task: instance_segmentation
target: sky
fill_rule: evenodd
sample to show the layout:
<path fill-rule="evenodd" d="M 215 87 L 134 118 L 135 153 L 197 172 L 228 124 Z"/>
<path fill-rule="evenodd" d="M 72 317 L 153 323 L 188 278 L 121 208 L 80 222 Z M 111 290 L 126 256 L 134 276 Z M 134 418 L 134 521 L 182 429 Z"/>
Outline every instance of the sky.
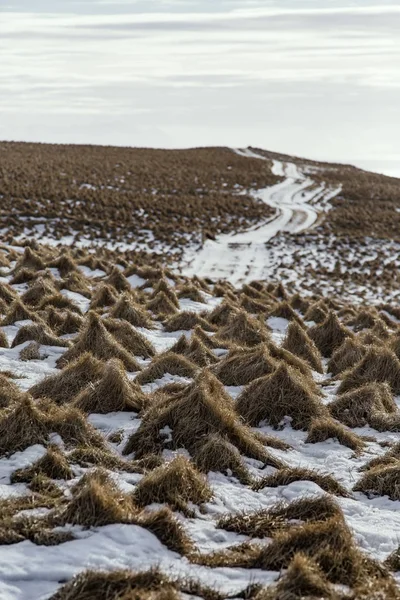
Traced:
<path fill-rule="evenodd" d="M 159 147 L 188 147 L 209 145 L 243 147 L 249 145 L 316 159 L 345 162 L 400 177 L 400 0 L 109 0 L 0 0 L 0 139 L 7 140 Z"/>

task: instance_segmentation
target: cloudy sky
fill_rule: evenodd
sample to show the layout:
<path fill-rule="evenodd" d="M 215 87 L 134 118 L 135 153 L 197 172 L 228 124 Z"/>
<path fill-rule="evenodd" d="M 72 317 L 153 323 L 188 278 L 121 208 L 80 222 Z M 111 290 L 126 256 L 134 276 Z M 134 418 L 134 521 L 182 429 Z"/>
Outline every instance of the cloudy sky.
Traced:
<path fill-rule="evenodd" d="M 33 0 L 0 0 L 0 139 L 141 146 L 180 147 L 207 145 L 255 146 L 309 157 L 350 162 L 376 170 L 400 175 L 400 0 Z"/>

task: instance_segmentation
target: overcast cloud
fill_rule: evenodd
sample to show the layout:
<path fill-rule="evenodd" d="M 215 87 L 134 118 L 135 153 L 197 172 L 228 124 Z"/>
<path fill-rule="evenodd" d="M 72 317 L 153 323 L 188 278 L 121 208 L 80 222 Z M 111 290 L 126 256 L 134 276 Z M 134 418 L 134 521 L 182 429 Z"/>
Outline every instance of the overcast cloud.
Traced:
<path fill-rule="evenodd" d="M 256 146 L 316 158 L 350 162 L 376 170 L 400 174 L 400 6 L 398 1 L 280 0 L 0 0 L 0 139 L 170 147 L 209 145 Z"/>

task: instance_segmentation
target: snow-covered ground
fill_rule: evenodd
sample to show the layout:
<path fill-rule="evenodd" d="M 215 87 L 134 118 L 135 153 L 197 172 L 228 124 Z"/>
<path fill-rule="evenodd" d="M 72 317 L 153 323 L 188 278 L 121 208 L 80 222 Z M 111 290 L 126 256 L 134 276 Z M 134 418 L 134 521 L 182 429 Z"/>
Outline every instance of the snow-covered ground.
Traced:
<path fill-rule="evenodd" d="M 215 241 L 207 240 L 201 248 L 187 252 L 182 272 L 188 276 L 197 275 L 202 277 L 225 278 L 236 285 L 251 280 L 267 278 L 270 273 L 269 266 L 269 251 L 266 243 L 280 232 L 299 233 L 311 228 L 317 221 L 320 214 L 329 209 L 329 201 L 340 193 L 340 188 L 331 189 L 324 184 L 317 184 L 299 167 L 293 163 L 273 160 L 272 173 L 284 179 L 279 184 L 263 189 L 257 190 L 251 193 L 276 211 L 273 218 L 242 233 L 233 233 L 219 236 Z M 263 156 L 248 149 L 240 149 L 235 151 L 242 156 L 267 160 Z"/>

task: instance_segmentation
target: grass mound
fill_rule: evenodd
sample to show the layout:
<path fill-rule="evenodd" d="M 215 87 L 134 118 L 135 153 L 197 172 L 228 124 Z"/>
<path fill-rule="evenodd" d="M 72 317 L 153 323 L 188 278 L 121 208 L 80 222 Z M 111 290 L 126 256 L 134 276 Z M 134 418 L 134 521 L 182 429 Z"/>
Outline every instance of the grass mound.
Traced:
<path fill-rule="evenodd" d="M 17 262 L 14 268 L 14 274 L 23 269 L 30 269 L 35 271 L 39 271 L 44 269 L 44 263 L 41 257 L 36 253 L 28 246 L 26 246 L 22 255 Z"/>
<path fill-rule="evenodd" d="M 150 329 L 155 328 L 150 314 L 141 306 L 134 303 L 130 294 L 124 292 L 110 312 L 110 316 L 113 318 L 129 322 L 132 326 Z"/>
<path fill-rule="evenodd" d="M 323 367 L 318 349 L 312 340 L 300 325 L 296 322 L 292 322 L 289 326 L 283 344 L 283 349 L 288 351 L 306 361 L 311 368 L 319 373 L 323 373 Z"/>
<path fill-rule="evenodd" d="M 83 317 L 71 311 L 67 310 L 63 314 L 62 322 L 60 324 L 57 328 L 57 335 L 73 334 L 78 332 L 81 328 L 84 322 Z"/>
<path fill-rule="evenodd" d="M 235 515 L 229 514 L 220 518 L 216 527 L 254 538 L 272 537 L 277 533 L 291 528 L 305 522 L 316 521 L 324 521 L 334 517 L 338 518 L 343 517 L 341 510 L 337 502 L 328 495 L 318 497 L 304 497 L 290 503 L 284 502 L 280 502 L 267 509 L 262 509 L 252 512 L 246 512 Z"/>
<path fill-rule="evenodd" d="M 27 325 L 20 327 L 12 343 L 12 348 L 13 348 L 27 341 L 34 341 L 41 345 L 61 347 L 65 347 L 69 345 L 68 341 L 60 339 L 53 335 L 52 331 L 48 329 L 44 323 Z"/>
<path fill-rule="evenodd" d="M 114 289 L 109 285 L 102 283 L 93 292 L 90 304 L 90 309 L 93 310 L 106 307 L 110 307 L 116 304 L 117 300 L 117 296 Z"/>
<path fill-rule="evenodd" d="M 2 326 L 12 325 L 17 322 L 21 321 L 30 320 L 34 322 L 39 322 L 41 321 L 40 317 L 26 306 L 18 299 L 17 299 L 12 302 L 4 318 L 1 323 Z"/>
<path fill-rule="evenodd" d="M 252 347 L 268 341 L 270 339 L 268 330 L 262 322 L 252 317 L 245 310 L 241 310 L 234 313 L 229 319 L 228 323 L 224 326 L 220 328 L 216 335 L 217 338 L 223 342 L 230 342 L 239 344 L 243 346 L 247 346 Z"/>
<path fill-rule="evenodd" d="M 197 335 L 193 335 L 187 348 L 187 349 L 184 353 L 188 359 L 200 367 L 206 367 L 214 364 L 219 361 L 215 355 Z"/>
<path fill-rule="evenodd" d="M 279 302 L 274 306 L 270 312 L 270 317 L 278 317 L 287 320 L 291 322 L 295 322 L 301 327 L 305 327 L 301 317 L 297 314 L 288 301 L 284 300 L 284 301 Z"/>
<path fill-rule="evenodd" d="M 335 350 L 340 347 L 346 338 L 353 337 L 352 333 L 349 329 L 342 325 L 334 312 L 330 312 L 322 323 L 316 325 L 311 328 L 308 333 L 323 356 L 330 357 Z"/>
<path fill-rule="evenodd" d="M 72 447 L 82 445 L 104 448 L 104 441 L 102 436 L 87 420 L 82 412 L 77 408 L 69 405 L 59 406 L 45 399 L 39 403 L 40 408 L 44 411 L 48 420 L 51 431 L 59 434 L 67 447 Z"/>
<path fill-rule="evenodd" d="M 175 459 L 155 469 L 143 477 L 138 484 L 134 492 L 134 500 L 137 505 L 144 506 L 154 503 L 167 503 L 175 510 L 181 510 L 184 514 L 188 514 L 188 503 L 199 505 L 204 503 L 211 499 L 213 493 L 204 476 L 198 472 L 192 462 L 182 456 L 177 456 Z"/>
<path fill-rule="evenodd" d="M 338 389 L 339 394 L 362 386 L 366 384 L 375 382 L 388 383 L 395 394 L 400 394 L 400 361 L 396 356 L 389 348 L 383 347 L 379 348 L 375 347 L 370 347 L 365 355 L 361 360 L 352 370 L 346 372 Z"/>
<path fill-rule="evenodd" d="M 92 311 L 90 311 L 78 336 L 74 344 L 57 362 L 57 367 L 62 367 L 73 361 L 86 352 L 90 352 L 98 359 L 107 361 L 112 358 L 116 358 L 122 361 L 128 371 L 140 371 L 140 366 L 130 353 L 109 333 L 98 315 Z"/>
<path fill-rule="evenodd" d="M 177 296 L 179 299 L 183 298 L 192 300 L 193 302 L 204 303 L 205 299 L 202 292 L 197 286 L 190 283 L 186 283 L 178 288 Z"/>
<path fill-rule="evenodd" d="M 12 404 L 19 401 L 22 397 L 22 393 L 16 384 L 12 381 L 4 374 L 0 373 L 0 409 L 6 408 Z"/>
<path fill-rule="evenodd" d="M 293 367 L 298 370 L 303 375 L 308 379 L 310 386 L 313 386 L 313 377 L 309 365 L 301 358 L 297 356 L 291 352 L 279 346 L 272 341 L 269 341 L 267 344 L 268 349 L 272 357 L 278 361 L 283 361 L 289 366 Z M 316 393 L 318 388 L 314 385 Z"/>
<path fill-rule="evenodd" d="M 255 600 L 315 600 L 319 599 L 330 600 L 340 600 L 339 595 L 328 581 L 325 575 L 318 565 L 316 561 L 308 557 L 301 553 L 295 554 L 289 565 L 287 570 L 279 580 L 276 586 L 263 592 L 256 596 Z"/>
<path fill-rule="evenodd" d="M 21 361 L 40 360 L 46 356 L 42 356 L 40 352 L 40 345 L 36 342 L 31 342 L 23 348 L 21 350 L 19 353 L 19 357 Z"/>
<path fill-rule="evenodd" d="M 327 316 L 329 311 L 328 307 L 323 300 L 319 300 L 321 301 L 316 302 L 309 307 L 305 314 L 304 319 L 306 321 L 312 321 L 316 323 L 321 323 L 325 320 Z"/>
<path fill-rule="evenodd" d="M 212 311 L 206 315 L 207 320 L 213 325 L 220 327 L 223 327 L 227 325 L 230 318 L 237 314 L 239 311 L 238 307 L 233 304 L 229 301 L 224 300 L 223 302 Z"/>
<path fill-rule="evenodd" d="M 226 439 L 217 433 L 205 437 L 195 454 L 194 459 L 196 465 L 203 473 L 215 472 L 219 472 L 236 477 L 243 485 L 249 485 L 252 480 L 250 473 L 245 464 L 238 449 Z"/>
<path fill-rule="evenodd" d="M 395 571 L 400 571 L 400 546 L 399 548 L 389 555 L 390 556 L 386 559 L 385 564 L 390 570 Z"/>
<path fill-rule="evenodd" d="M 143 511 L 136 520 L 136 524 L 146 528 L 150 531 L 169 549 L 182 555 L 190 555 L 193 551 L 193 544 L 186 532 L 181 522 L 176 519 L 173 513 L 169 508 L 165 507 L 157 511 Z"/>
<path fill-rule="evenodd" d="M 250 457 L 279 468 L 283 464 L 279 460 L 270 455 L 249 428 L 242 424 L 235 413 L 234 403 L 220 382 L 205 369 L 198 375 L 193 383 L 181 392 L 163 402 L 157 403 L 145 414 L 138 430 L 129 439 L 123 451 L 126 455 L 136 450 L 136 458 L 158 452 L 165 448 L 166 438 L 171 437 L 169 444 L 176 448 L 185 448 L 195 456 L 205 436 L 213 434 L 218 434 L 229 440 L 242 453 Z M 167 427 L 171 430 L 170 434 L 163 433 Z"/>
<path fill-rule="evenodd" d="M 183 377 L 192 378 L 196 375 L 197 369 L 195 365 L 188 359 L 169 351 L 154 359 L 150 365 L 144 369 L 136 378 L 136 382 L 142 385 L 149 383 L 162 378 L 165 374 L 169 374 Z"/>
<path fill-rule="evenodd" d="M 221 346 L 221 345 L 217 343 L 219 342 L 214 340 L 214 336 L 209 335 L 203 330 L 201 326 L 197 325 L 196 325 L 193 331 L 193 337 L 196 336 L 196 338 L 201 340 L 204 345 L 211 350 L 219 348 L 224 348 L 224 345 Z"/>
<path fill-rule="evenodd" d="M 197 313 L 188 311 L 183 311 L 172 317 L 165 323 L 164 328 L 166 332 L 173 332 L 183 330 L 190 330 L 194 329 L 197 325 L 201 327 L 204 331 L 212 332 L 217 331 L 215 327 L 209 323 Z"/>
<path fill-rule="evenodd" d="M 299 481 L 311 481 L 317 484 L 324 491 L 332 494 L 348 498 L 349 494 L 347 491 L 332 475 L 320 473 L 317 471 L 311 469 L 300 467 L 285 467 L 270 475 L 269 475 L 254 483 L 253 488 L 256 492 L 266 487 L 272 487 L 272 488 L 289 485 L 291 483 Z"/>
<path fill-rule="evenodd" d="M 103 321 L 105 327 L 122 346 L 128 351 L 137 356 L 145 358 L 152 358 L 156 353 L 154 346 L 148 341 L 146 337 L 128 323 L 123 321 L 111 318 L 108 318 Z"/>
<path fill-rule="evenodd" d="M 307 443 L 318 443 L 323 442 L 329 439 L 336 439 L 341 444 L 351 449 L 357 453 L 361 453 L 365 446 L 364 441 L 357 435 L 353 432 L 345 428 L 345 426 L 338 422 L 328 417 L 314 419 L 309 429 L 308 435 L 305 441 Z"/>
<path fill-rule="evenodd" d="M 29 288 L 21 297 L 21 301 L 25 304 L 31 306 L 37 306 L 41 303 L 42 299 L 46 296 L 50 296 L 56 293 L 57 290 L 52 281 L 39 277 Z"/>
<path fill-rule="evenodd" d="M 324 416 L 327 410 L 315 394 L 307 379 L 300 374 L 298 370 L 281 363 L 278 368 L 270 375 L 256 379 L 245 388 L 238 398 L 236 406 L 238 412 L 250 425 L 255 426 L 264 421 L 276 428 L 283 424 L 285 417 L 289 417 L 291 425 L 296 429 L 307 429 L 314 418 Z"/>
<path fill-rule="evenodd" d="M 80 308 L 76 305 L 74 301 L 60 293 L 57 293 L 52 295 L 44 297 L 38 307 L 39 310 L 44 310 L 49 307 L 52 306 L 60 310 L 69 310 L 78 314 L 82 314 Z"/>
<path fill-rule="evenodd" d="M 6 409 L 0 413 L 0 456 L 4 456 L 12 454 L 17 451 L 25 449 L 35 444 L 46 444 L 49 433 L 54 430 L 49 428 L 49 422 L 47 416 L 41 412 L 30 397 L 25 395 L 15 404 Z"/>
<path fill-rule="evenodd" d="M 177 313 L 178 309 L 176 305 L 163 291 L 157 293 L 155 297 L 147 303 L 147 309 L 151 311 L 158 316 L 164 318 L 171 316 Z"/>
<path fill-rule="evenodd" d="M 125 276 L 118 268 L 114 266 L 111 271 L 109 275 L 104 279 L 104 283 L 108 285 L 113 287 L 117 292 L 121 292 L 130 291 L 131 287 L 129 282 Z"/>
<path fill-rule="evenodd" d="M 63 404 L 70 401 L 84 388 L 91 383 L 95 383 L 103 375 L 103 364 L 89 353 L 84 353 L 75 361 L 63 369 L 60 373 L 47 377 L 39 383 L 30 388 L 29 393 L 35 398 L 45 397 L 49 398 L 58 404 Z"/>
<path fill-rule="evenodd" d="M 127 496 L 120 491 L 110 477 L 103 471 L 98 470 L 92 472 L 87 475 L 80 481 L 78 486 L 74 489 L 72 498 L 65 508 L 57 512 L 53 516 L 53 522 L 58 525 L 72 524 L 73 525 L 79 525 L 85 528 L 96 527 L 118 523 L 131 523 L 136 511 L 134 505 Z"/>
<path fill-rule="evenodd" d="M 134 472 L 138 473 L 144 471 L 146 467 L 139 465 L 139 461 L 133 462 L 134 461 L 129 462 L 120 458 L 120 456 L 107 448 L 100 448 L 84 446 L 80 446 L 71 451 L 71 453 L 67 457 L 71 464 L 77 464 L 85 468 L 95 466 L 115 471 Z"/>
<path fill-rule="evenodd" d="M 87 387 L 81 391 L 74 401 L 74 405 L 86 413 L 97 413 L 106 414 L 111 412 L 124 411 L 128 411 L 139 412 L 146 405 L 146 397 L 138 385 L 129 381 L 122 363 L 117 359 L 111 359 L 105 366 L 103 375 L 100 380 L 95 383 L 89 383 Z"/>
<path fill-rule="evenodd" d="M 380 414 L 394 415 L 398 410 L 390 389 L 387 383 L 371 383 L 339 396 L 332 402 L 328 406 L 331 415 L 336 419 L 349 427 L 363 427 L 367 425 L 373 427 L 380 422 Z"/>
<path fill-rule="evenodd" d="M 257 378 L 273 373 L 277 366 L 277 362 L 273 359 L 268 350 L 266 344 L 261 344 L 255 348 L 234 350 L 229 352 L 212 370 L 213 372 L 224 385 L 233 386 L 247 385 Z"/>
<path fill-rule="evenodd" d="M 335 376 L 339 375 L 352 367 L 360 361 L 365 355 L 368 349 L 367 345 L 359 340 L 358 336 L 354 338 L 346 338 L 342 344 L 335 350 L 327 365 L 327 372 Z"/>
<path fill-rule="evenodd" d="M 12 304 L 16 299 L 17 295 L 16 291 L 7 283 L 0 281 L 0 300 L 4 301 L 5 305 L 8 306 Z"/>
<path fill-rule="evenodd" d="M 158 294 L 164 294 L 175 307 L 179 309 L 179 301 L 174 291 L 170 286 L 165 278 L 161 278 L 156 284 L 153 288 L 153 290 L 150 295 L 151 300 L 157 297 Z M 151 287 L 151 282 L 145 283 L 142 287 L 144 288 Z"/>
<path fill-rule="evenodd" d="M 11 476 L 11 483 L 26 482 L 31 482 L 33 478 L 39 475 L 45 476 L 51 479 L 69 480 L 73 478 L 73 473 L 65 456 L 60 450 L 58 446 L 49 446 L 45 455 L 29 467 L 14 471 Z"/>
<path fill-rule="evenodd" d="M 0 347 L 3 348 L 7 348 L 9 347 L 9 343 L 6 334 L 0 328 Z"/>
<path fill-rule="evenodd" d="M 73 271 L 66 276 L 60 283 L 60 289 L 66 289 L 72 292 L 78 293 L 82 295 L 87 298 L 91 298 L 92 292 L 86 278 L 81 274 L 75 271 Z"/>
<path fill-rule="evenodd" d="M 356 491 L 360 491 L 369 496 L 388 496 L 392 501 L 400 500 L 400 464 L 384 466 L 371 469 L 364 474 L 356 484 L 353 489 Z"/>

